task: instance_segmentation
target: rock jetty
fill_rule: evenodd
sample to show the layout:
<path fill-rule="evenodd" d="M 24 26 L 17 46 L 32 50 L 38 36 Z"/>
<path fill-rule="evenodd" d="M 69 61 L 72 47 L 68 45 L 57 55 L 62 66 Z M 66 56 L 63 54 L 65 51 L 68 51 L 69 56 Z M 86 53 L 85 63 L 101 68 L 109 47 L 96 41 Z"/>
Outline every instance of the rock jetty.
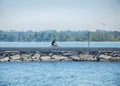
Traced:
<path fill-rule="evenodd" d="M 117 50 L 101 50 L 97 49 L 99 50 L 89 51 L 88 53 L 88 50 L 80 49 L 79 51 L 77 50 L 78 51 L 72 50 L 74 51 L 70 50 L 57 50 L 49 51 L 51 50 L 43 51 L 35 51 L 37 50 L 32 51 L 28 50 L 30 51 L 24 50 L 26 51 L 18 50 L 9 50 L 5 49 L 7 50 L 0 50 L 0 62 L 11 62 L 18 61 L 16 62 L 26 61 L 24 62 L 28 61 L 26 62 L 37 61 L 120 61 L 120 52 L 119 50 L 115 51 Z"/>

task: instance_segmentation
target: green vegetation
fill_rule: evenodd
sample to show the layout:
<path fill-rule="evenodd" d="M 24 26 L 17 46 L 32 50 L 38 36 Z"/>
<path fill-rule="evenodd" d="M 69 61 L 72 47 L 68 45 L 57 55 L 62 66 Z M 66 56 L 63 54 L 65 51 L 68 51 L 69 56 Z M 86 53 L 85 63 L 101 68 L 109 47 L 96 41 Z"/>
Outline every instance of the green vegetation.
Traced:
<path fill-rule="evenodd" d="M 58 41 L 87 41 L 88 39 L 88 32 L 86 31 L 54 31 L 56 30 L 44 31 L 38 32 L 28 31 L 24 32 L 20 31 L 4 31 L 0 30 L 0 41 L 16 42 L 20 42 L 29 41 L 27 42 L 33 41 L 37 42 L 44 41 L 53 41 L 51 40 L 56 39 Z M 118 31 L 105 31 L 97 30 L 93 32 L 91 31 L 90 30 L 89 35 L 90 41 L 120 41 L 120 32 Z"/>

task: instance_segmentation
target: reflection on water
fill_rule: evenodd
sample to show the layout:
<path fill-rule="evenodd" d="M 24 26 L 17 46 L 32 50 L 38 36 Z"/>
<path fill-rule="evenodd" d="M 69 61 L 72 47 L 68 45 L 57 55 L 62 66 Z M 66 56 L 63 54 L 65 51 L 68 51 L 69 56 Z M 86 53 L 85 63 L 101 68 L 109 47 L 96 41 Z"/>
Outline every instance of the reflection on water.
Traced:
<path fill-rule="evenodd" d="M 4 63 L 0 63 L 0 86 L 57 86 L 55 85 L 62 86 L 120 86 L 120 62 L 17 62 L 19 63 L 13 62 L 2 62 Z"/>

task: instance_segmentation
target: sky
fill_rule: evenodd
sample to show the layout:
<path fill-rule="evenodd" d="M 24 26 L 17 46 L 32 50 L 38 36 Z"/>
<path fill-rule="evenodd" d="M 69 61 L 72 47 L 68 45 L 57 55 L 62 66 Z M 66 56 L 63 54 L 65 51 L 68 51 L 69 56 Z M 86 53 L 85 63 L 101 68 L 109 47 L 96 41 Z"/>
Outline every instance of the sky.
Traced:
<path fill-rule="evenodd" d="M 31 30 L 35 31 L 50 30 L 56 30 L 60 31 L 69 30 L 75 31 L 80 30 L 88 30 L 93 31 L 98 29 L 101 30 L 112 30 L 120 31 L 120 0 L 0 0 L 0 30 L 11 30 L 24 31 Z"/>

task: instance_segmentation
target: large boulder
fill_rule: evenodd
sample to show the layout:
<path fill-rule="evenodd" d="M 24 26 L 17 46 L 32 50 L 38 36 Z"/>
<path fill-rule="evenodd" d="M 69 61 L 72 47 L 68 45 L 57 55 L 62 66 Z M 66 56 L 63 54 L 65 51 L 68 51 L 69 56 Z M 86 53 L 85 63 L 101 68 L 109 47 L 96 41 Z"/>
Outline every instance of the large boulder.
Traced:
<path fill-rule="evenodd" d="M 80 57 L 76 55 L 74 56 L 75 55 L 69 57 L 74 61 L 80 61 Z"/>
<path fill-rule="evenodd" d="M 113 57 L 111 57 L 111 56 L 103 54 L 102 54 L 98 56 L 99 59 L 103 59 L 108 60 Z"/>
<path fill-rule="evenodd" d="M 49 56 L 41 56 L 40 60 L 41 59 L 43 61 L 50 61 L 51 59 L 51 57 Z"/>
<path fill-rule="evenodd" d="M 113 57 L 120 57 L 120 51 L 113 51 Z"/>
<path fill-rule="evenodd" d="M 32 61 L 31 55 L 29 54 L 22 54 L 21 57 L 23 60 L 24 61 Z"/>
<path fill-rule="evenodd" d="M 17 60 L 21 58 L 19 54 L 15 54 L 17 55 L 10 56 L 11 60 Z"/>
<path fill-rule="evenodd" d="M 38 53 L 36 53 L 31 57 L 33 61 L 39 61 L 40 60 L 40 56 L 42 56 Z"/>
<path fill-rule="evenodd" d="M 109 59 L 112 61 L 120 61 L 120 57 L 113 57 Z"/>
<path fill-rule="evenodd" d="M 9 57 L 9 54 L 4 52 L 5 53 L 1 54 L 0 58 L 1 56 L 1 58 L 5 57 Z"/>
<path fill-rule="evenodd" d="M 88 54 L 80 54 L 79 57 L 80 55 L 80 60 L 85 61 L 96 61 L 97 59 L 93 57 L 95 56 Z"/>
<path fill-rule="evenodd" d="M 0 59 L 1 62 L 9 61 L 9 57 L 4 57 Z"/>
<path fill-rule="evenodd" d="M 54 55 L 51 57 L 51 61 L 67 61 L 71 59 L 65 56 L 59 55 Z"/>
<path fill-rule="evenodd" d="M 102 54 L 98 56 L 98 59 L 101 61 L 110 61 L 110 60 L 112 57 L 108 55 Z"/>

